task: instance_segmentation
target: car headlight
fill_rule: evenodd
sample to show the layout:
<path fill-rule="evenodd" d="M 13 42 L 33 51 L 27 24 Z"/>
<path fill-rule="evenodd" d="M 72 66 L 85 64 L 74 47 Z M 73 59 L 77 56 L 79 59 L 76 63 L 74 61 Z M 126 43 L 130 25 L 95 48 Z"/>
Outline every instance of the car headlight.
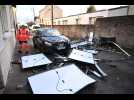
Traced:
<path fill-rule="evenodd" d="M 46 45 L 51 46 L 52 46 L 52 44 L 48 42 L 44 42 Z"/>

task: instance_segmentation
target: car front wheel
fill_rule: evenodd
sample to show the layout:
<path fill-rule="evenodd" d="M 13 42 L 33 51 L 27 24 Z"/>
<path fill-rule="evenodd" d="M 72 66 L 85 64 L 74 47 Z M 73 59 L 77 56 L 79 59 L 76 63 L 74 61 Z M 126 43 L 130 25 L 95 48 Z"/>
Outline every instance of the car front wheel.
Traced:
<path fill-rule="evenodd" d="M 35 37 L 33 37 L 33 44 L 34 48 L 37 48 L 37 43 L 36 45 L 37 41 L 37 38 Z"/>

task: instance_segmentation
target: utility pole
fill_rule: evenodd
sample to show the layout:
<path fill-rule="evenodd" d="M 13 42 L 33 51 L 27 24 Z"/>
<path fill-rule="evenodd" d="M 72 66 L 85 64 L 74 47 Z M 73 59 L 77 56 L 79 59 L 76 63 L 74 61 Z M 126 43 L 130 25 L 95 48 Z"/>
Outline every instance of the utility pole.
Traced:
<path fill-rule="evenodd" d="M 33 9 L 34 21 L 35 23 L 35 14 L 34 7 Z"/>
<path fill-rule="evenodd" d="M 53 5 L 51 5 L 51 16 L 52 14 L 51 19 L 51 28 L 53 28 Z"/>

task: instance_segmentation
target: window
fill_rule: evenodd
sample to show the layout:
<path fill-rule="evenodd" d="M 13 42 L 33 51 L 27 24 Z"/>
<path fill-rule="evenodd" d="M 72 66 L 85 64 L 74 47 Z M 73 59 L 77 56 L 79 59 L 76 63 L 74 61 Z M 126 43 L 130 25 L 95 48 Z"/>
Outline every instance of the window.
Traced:
<path fill-rule="evenodd" d="M 79 24 L 79 18 L 76 19 L 76 24 Z"/>
<path fill-rule="evenodd" d="M 53 22 L 54 25 L 56 25 L 56 22 Z"/>
<path fill-rule="evenodd" d="M 60 21 L 58 21 L 58 25 L 60 25 Z"/>
<path fill-rule="evenodd" d="M 67 20 L 63 20 L 63 25 L 67 25 Z"/>
<path fill-rule="evenodd" d="M 66 19 L 64 22 L 66 26 L 68 21 Z"/>
<path fill-rule="evenodd" d="M 92 19 L 93 18 L 89 17 L 89 23 L 91 26 Z"/>
<path fill-rule="evenodd" d="M 92 20 L 92 24 L 95 24 L 96 20 L 96 17 L 93 17 Z"/>
<path fill-rule="evenodd" d="M 42 19 L 42 24 L 43 22 L 43 17 Z"/>
<path fill-rule="evenodd" d="M 40 18 L 40 22 L 41 24 L 41 20 Z"/>

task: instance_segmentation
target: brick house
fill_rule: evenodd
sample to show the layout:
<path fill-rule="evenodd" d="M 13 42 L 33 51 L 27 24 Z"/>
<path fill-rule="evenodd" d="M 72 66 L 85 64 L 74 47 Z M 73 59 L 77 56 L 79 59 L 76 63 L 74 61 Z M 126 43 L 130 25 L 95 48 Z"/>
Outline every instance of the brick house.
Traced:
<path fill-rule="evenodd" d="M 46 5 L 43 9 L 39 11 L 39 20 L 40 24 L 51 25 L 52 12 L 51 5 Z M 62 9 L 57 6 L 58 5 L 53 5 L 53 18 L 59 18 L 63 16 L 63 12 Z"/>

